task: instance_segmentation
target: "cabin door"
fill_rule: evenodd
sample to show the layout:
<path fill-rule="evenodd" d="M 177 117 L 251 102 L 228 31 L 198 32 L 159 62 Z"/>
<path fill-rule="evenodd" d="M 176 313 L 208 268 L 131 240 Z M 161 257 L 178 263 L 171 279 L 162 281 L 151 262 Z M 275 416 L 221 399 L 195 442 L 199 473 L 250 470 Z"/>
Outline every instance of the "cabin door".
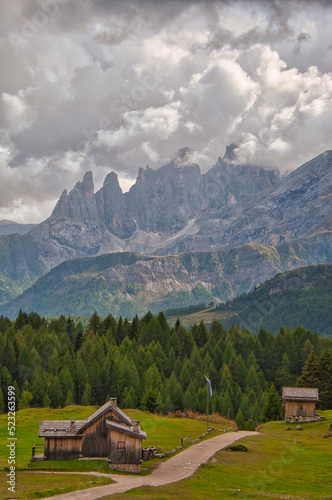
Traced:
<path fill-rule="evenodd" d="M 298 406 L 296 414 L 297 417 L 304 417 L 306 416 L 306 412 L 302 404 L 298 404 Z"/>

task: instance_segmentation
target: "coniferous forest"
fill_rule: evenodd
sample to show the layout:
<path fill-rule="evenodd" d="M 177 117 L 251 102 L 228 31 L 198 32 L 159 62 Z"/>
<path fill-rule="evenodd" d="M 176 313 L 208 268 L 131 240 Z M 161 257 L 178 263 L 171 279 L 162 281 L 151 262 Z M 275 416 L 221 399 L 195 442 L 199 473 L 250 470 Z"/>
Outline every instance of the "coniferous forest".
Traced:
<path fill-rule="evenodd" d="M 213 393 L 210 403 L 210 410 L 236 420 L 239 428 L 254 429 L 268 414 L 264 405 L 275 388 L 280 397 L 282 386 L 319 387 L 320 399 L 319 408 L 332 409 L 332 339 L 324 338 L 301 327 L 293 329 L 281 328 L 275 336 L 262 328 L 257 335 L 233 325 L 227 331 L 217 320 L 207 325 L 202 322 L 186 330 L 178 319 L 173 328 L 169 325 L 163 313 L 156 315 L 148 313 L 140 319 L 136 316 L 130 323 L 127 319 L 116 319 L 111 315 L 101 319 L 95 312 L 84 325 L 78 320 L 62 316 L 56 319 L 45 319 L 34 313 L 27 314 L 21 311 L 14 322 L 0 315 L 0 352 L 1 372 L 0 411 L 5 412 L 5 394 L 9 385 L 15 386 L 18 407 L 48 407 L 55 408 L 73 404 L 88 405 L 102 405 L 109 397 L 116 397 L 121 408 L 137 408 L 165 413 L 190 410 L 205 414 L 207 394 L 205 375 L 211 380 Z"/>

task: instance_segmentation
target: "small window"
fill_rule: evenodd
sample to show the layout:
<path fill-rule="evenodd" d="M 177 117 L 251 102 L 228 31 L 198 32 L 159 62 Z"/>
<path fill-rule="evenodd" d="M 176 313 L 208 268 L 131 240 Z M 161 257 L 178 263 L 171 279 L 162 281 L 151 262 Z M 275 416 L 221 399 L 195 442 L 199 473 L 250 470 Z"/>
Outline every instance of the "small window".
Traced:
<path fill-rule="evenodd" d="M 125 442 L 123 441 L 118 441 L 117 446 L 117 450 L 122 451 L 126 450 L 125 449 Z"/>

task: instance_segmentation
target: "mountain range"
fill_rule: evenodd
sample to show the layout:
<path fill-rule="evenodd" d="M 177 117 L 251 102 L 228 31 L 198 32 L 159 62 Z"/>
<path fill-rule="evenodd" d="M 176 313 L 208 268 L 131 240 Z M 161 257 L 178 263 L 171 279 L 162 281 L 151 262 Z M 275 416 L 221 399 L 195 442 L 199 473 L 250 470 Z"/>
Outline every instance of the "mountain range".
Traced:
<path fill-rule="evenodd" d="M 22 235 L 28 233 L 31 229 L 37 225 L 38 224 L 23 224 L 12 221 L 6 219 L 2 219 L 1 221 L 0 219 L 0 235 L 3 234 L 10 234 L 17 233 Z"/>
<path fill-rule="evenodd" d="M 192 270 L 187 271 L 183 292 L 190 294 L 200 284 L 212 300 L 226 300 L 252 288 L 277 273 L 305 265 L 331 263 L 332 197 L 332 151 L 325 152 L 282 178 L 278 171 L 255 165 L 240 165 L 236 158 L 237 146 L 231 145 L 208 172 L 202 173 L 198 164 L 192 161 L 193 153 L 188 147 L 180 150 L 175 159 L 157 170 L 148 167 L 139 169 L 136 182 L 127 193 L 122 193 L 116 173 L 108 174 L 102 187 L 95 193 L 91 171 L 70 192 L 64 191 L 49 218 L 25 234 L 9 234 L 0 236 L 0 303 L 4 312 L 13 310 L 14 304 L 4 306 L 25 291 L 23 305 L 28 293 L 35 294 L 36 288 L 27 290 L 39 278 L 59 275 L 78 264 L 62 264 L 71 259 L 95 257 L 98 269 L 98 256 L 111 253 L 118 255 L 116 265 L 110 264 L 110 275 L 116 271 L 118 283 L 136 283 L 138 261 L 151 290 L 162 288 L 161 282 L 180 283 L 174 263 L 179 262 L 186 268 L 186 262 L 197 261 Z M 153 304 L 148 298 L 138 305 L 129 293 L 124 298 L 119 291 L 118 300 L 109 296 L 104 306 L 120 313 L 128 307 L 133 314 Z M 222 269 L 221 273 L 204 277 L 197 274 L 201 261 L 220 262 L 212 266 L 213 270 Z M 156 292 L 156 303 L 170 303 L 163 293 Z M 55 306 L 59 297 L 54 293 L 52 310 L 61 311 Z M 147 290 L 140 289 L 139 293 L 148 297 Z M 218 286 L 228 292 L 214 292 Z M 133 305 L 121 308 L 121 302 Z M 94 264 L 89 260 L 89 270 Z M 134 261 L 128 266 L 127 259 Z M 15 304 L 20 307 L 17 297 Z"/>

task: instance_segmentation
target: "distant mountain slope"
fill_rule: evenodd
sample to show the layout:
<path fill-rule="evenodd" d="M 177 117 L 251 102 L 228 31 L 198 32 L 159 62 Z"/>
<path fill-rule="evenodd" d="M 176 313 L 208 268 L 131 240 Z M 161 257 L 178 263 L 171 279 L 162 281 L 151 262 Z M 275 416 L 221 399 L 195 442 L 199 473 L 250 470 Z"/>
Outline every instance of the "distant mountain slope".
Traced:
<path fill-rule="evenodd" d="M 38 248 L 34 240 L 30 238 L 25 238 L 17 234 L 12 234 L 8 235 L 4 235 L 0 237 L 0 303 L 7 302 L 21 293 L 35 282 L 38 278 L 44 274 L 45 270 L 40 263 Z"/>
<path fill-rule="evenodd" d="M 312 331 L 332 338 L 332 264 L 306 267 L 280 274 L 269 280 L 252 292 L 237 298 L 217 308 L 219 313 L 229 313 L 233 316 L 221 321 L 226 328 L 233 324 L 239 324 L 242 328 L 246 327 L 257 333 L 261 327 L 276 333 L 281 326 L 292 328 L 300 325 Z"/>
<path fill-rule="evenodd" d="M 25 234 L 35 227 L 36 227 L 37 224 L 24 224 L 18 223 L 4 219 L 0 220 L 0 235 L 3 234 L 7 235 L 16 233 L 21 235 Z"/>
<path fill-rule="evenodd" d="M 259 244 L 250 244 L 226 251 L 204 252 L 194 252 L 165 257 L 148 256 L 132 253 L 116 253 L 90 258 L 70 260 L 54 268 L 20 296 L 0 308 L 0 313 L 15 318 L 20 308 L 28 312 L 33 310 L 42 315 L 50 316 L 67 315 L 90 315 L 95 311 L 102 315 L 110 314 L 129 316 L 145 313 L 149 310 L 156 312 L 172 307 L 186 306 L 195 303 L 205 303 L 225 301 L 253 289 L 259 284 L 281 271 L 312 263 L 311 244 L 295 243 L 276 248 Z M 332 257 L 329 253 L 326 258 Z"/>
<path fill-rule="evenodd" d="M 332 151 L 327 151 L 282 179 L 278 172 L 253 165 L 240 165 L 236 163 L 236 148 L 233 144 L 207 173 L 202 174 L 198 165 L 192 161 L 192 151 L 188 148 L 181 149 L 174 160 L 157 170 L 140 168 L 136 182 L 127 193 L 123 193 L 115 173 L 108 174 L 101 189 L 95 193 L 91 171 L 87 172 L 70 193 L 63 192 L 51 216 L 25 235 L 0 235 L 0 304 L 7 302 L 54 267 L 70 259 L 96 256 L 111 252 L 137 252 L 147 255 L 169 255 L 198 251 L 214 251 L 239 247 L 248 243 L 257 243 L 274 246 L 302 240 L 311 253 L 310 260 L 303 262 L 314 264 L 331 262 L 324 257 L 332 252 L 330 244 L 332 229 Z"/>

